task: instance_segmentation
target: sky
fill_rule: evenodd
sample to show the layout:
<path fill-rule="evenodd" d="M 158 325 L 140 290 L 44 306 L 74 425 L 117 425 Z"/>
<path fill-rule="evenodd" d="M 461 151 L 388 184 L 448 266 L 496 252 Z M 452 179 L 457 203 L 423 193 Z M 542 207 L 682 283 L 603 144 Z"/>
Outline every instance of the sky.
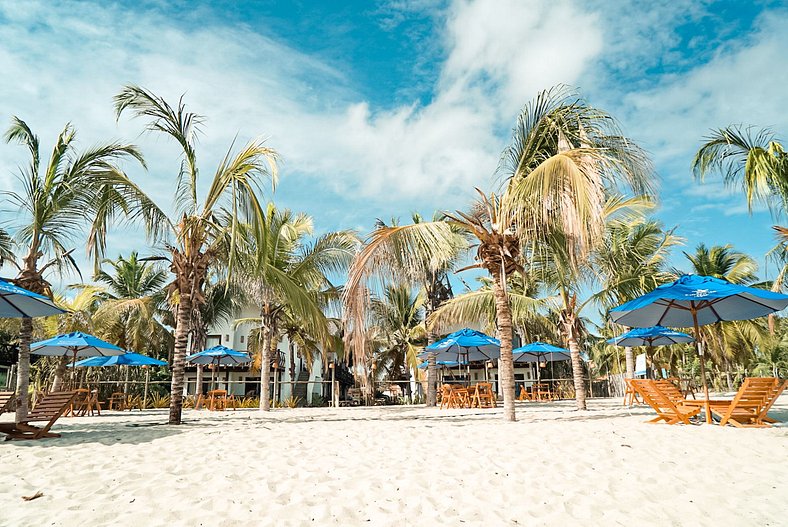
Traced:
<path fill-rule="evenodd" d="M 658 218 L 686 240 L 686 251 L 698 244 L 730 244 L 764 262 L 763 256 L 774 243 L 770 227 L 775 221 L 764 209 L 749 214 L 740 189 L 725 189 L 717 177 L 700 185 L 689 172 L 693 155 L 711 129 L 739 123 L 772 129 L 784 141 L 788 140 L 788 53 L 788 1 L 659 1 L 419 0 L 158 2 L 146 0 L 135 2 L 0 2 L 0 126 L 19 115 L 39 135 L 46 154 L 65 123 L 72 122 L 83 147 L 115 138 L 141 146 L 149 170 L 128 163 L 124 168 L 162 208 L 172 207 L 179 147 L 162 137 L 142 134 L 143 122 L 113 115 L 112 98 L 126 84 L 138 84 L 172 101 L 183 95 L 190 109 L 207 117 L 196 155 L 203 175 L 211 175 L 230 145 L 261 137 L 282 156 L 281 181 L 272 197 L 277 205 L 312 214 L 317 232 L 350 228 L 369 233 L 376 218 L 407 220 L 414 211 L 431 217 L 433 211 L 463 209 L 474 199 L 474 186 L 489 192 L 498 188 L 494 173 L 520 109 L 540 91 L 560 83 L 575 87 L 590 104 L 605 109 L 619 120 L 626 134 L 652 154 L 660 181 Z M 0 144 L 0 189 L 17 188 L 17 167 L 28 162 L 22 146 Z M 151 251 L 139 229 L 124 227 L 110 232 L 108 256 Z M 677 250 L 674 265 L 686 265 Z"/>

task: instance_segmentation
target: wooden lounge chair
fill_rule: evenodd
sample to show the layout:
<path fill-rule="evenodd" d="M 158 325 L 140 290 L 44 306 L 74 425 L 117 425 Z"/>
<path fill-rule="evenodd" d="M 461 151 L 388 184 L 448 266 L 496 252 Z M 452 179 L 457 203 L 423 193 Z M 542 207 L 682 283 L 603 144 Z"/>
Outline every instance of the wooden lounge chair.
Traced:
<path fill-rule="evenodd" d="M 623 404 L 628 407 L 631 407 L 636 404 L 643 404 L 643 402 L 634 388 L 631 383 L 632 379 L 625 379 L 625 384 L 626 386 Z"/>
<path fill-rule="evenodd" d="M 668 424 L 674 424 L 678 423 L 691 424 L 689 419 L 701 412 L 701 408 L 689 406 L 685 405 L 683 401 L 674 402 L 654 380 L 644 379 L 629 379 L 628 381 L 636 392 L 642 397 L 644 401 L 656 411 L 657 417 L 646 422 L 652 423 L 656 423 L 660 421 L 664 421 Z"/>
<path fill-rule="evenodd" d="M 719 418 L 721 427 L 727 424 L 737 427 L 754 427 L 759 428 L 768 427 L 775 421 L 767 416 L 769 410 L 788 385 L 788 381 L 784 381 L 771 377 L 759 377 L 755 378 L 746 378 L 733 400 L 710 400 L 709 404 L 712 414 Z M 691 401 L 692 406 L 705 407 L 705 401 Z"/>
<path fill-rule="evenodd" d="M 10 406 L 11 408 L 11 403 L 14 398 L 15 392 L 0 392 L 0 414 L 1 414 L 7 411 L 11 411 Z"/>
<path fill-rule="evenodd" d="M 662 392 L 676 404 L 685 403 L 685 396 L 676 384 L 668 379 L 655 380 L 656 385 L 660 388 Z"/>
<path fill-rule="evenodd" d="M 77 392 L 70 391 L 68 392 L 53 392 L 44 396 L 30 413 L 25 420 L 19 423 L 0 424 L 0 432 L 7 435 L 6 440 L 21 439 L 39 439 L 47 437 L 60 437 L 60 434 L 48 432 L 53 424 L 69 409 Z M 42 427 L 30 425 L 29 422 L 43 422 L 47 423 Z"/>
<path fill-rule="evenodd" d="M 521 385 L 520 387 L 520 391 L 518 399 L 520 401 L 532 401 L 533 399 L 531 395 L 525 386 L 526 385 Z"/>

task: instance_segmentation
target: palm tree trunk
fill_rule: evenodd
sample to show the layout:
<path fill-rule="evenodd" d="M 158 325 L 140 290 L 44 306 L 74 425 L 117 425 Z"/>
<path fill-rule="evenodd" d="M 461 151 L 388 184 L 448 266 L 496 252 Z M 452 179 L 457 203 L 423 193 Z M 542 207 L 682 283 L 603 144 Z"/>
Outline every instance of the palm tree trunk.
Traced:
<path fill-rule="evenodd" d="M 634 354 L 632 347 L 628 346 L 624 348 L 625 353 L 626 369 L 626 378 L 630 379 L 634 378 L 635 364 Z"/>
<path fill-rule="evenodd" d="M 434 353 L 430 353 L 428 356 L 427 379 L 427 383 L 426 406 L 431 407 L 437 406 L 437 370 L 436 357 Z M 437 341 L 437 334 L 431 330 L 428 332 L 427 339 L 428 345 Z"/>
<path fill-rule="evenodd" d="M 569 347 L 573 373 L 573 380 L 575 391 L 576 406 L 578 410 L 587 410 L 585 388 L 582 359 L 580 355 L 580 348 L 573 330 L 568 329 L 567 339 Z"/>
<path fill-rule="evenodd" d="M 181 424 L 183 396 L 184 373 L 185 367 L 185 359 L 188 343 L 188 336 L 190 329 L 191 312 L 192 304 L 191 293 L 188 291 L 181 291 L 177 312 L 178 314 L 175 331 L 175 340 L 172 364 L 172 374 L 170 400 L 169 424 Z"/>
<path fill-rule="evenodd" d="M 290 378 L 290 385 L 291 389 L 290 396 L 293 397 L 295 393 L 295 379 L 296 381 L 295 373 L 296 369 L 295 364 L 295 345 L 292 341 L 292 336 L 288 337 L 289 353 L 289 358 L 290 364 L 289 368 Z"/>
<path fill-rule="evenodd" d="M 502 390 L 504 402 L 504 419 L 510 421 L 516 421 L 515 408 L 515 397 L 514 366 L 512 352 L 512 322 L 511 311 L 500 273 L 493 273 L 493 288 L 495 299 L 497 320 L 500 339 L 500 370 L 499 380 Z"/>
<path fill-rule="evenodd" d="M 25 419 L 28 413 L 30 365 L 30 348 L 33 326 L 31 318 L 22 318 L 21 324 L 19 343 L 17 374 L 17 385 L 16 389 L 17 399 L 17 404 L 15 420 L 18 423 Z"/>
<path fill-rule="evenodd" d="M 61 390 L 63 385 L 66 372 L 67 365 L 69 361 L 68 357 L 61 357 L 58 361 L 53 380 L 51 390 L 53 392 L 57 392 Z"/>
<path fill-rule="evenodd" d="M 263 411 L 269 411 L 270 409 L 270 345 L 272 338 L 271 327 L 263 326 L 262 330 L 263 336 L 261 350 L 260 393 L 260 398 L 259 409 Z"/>

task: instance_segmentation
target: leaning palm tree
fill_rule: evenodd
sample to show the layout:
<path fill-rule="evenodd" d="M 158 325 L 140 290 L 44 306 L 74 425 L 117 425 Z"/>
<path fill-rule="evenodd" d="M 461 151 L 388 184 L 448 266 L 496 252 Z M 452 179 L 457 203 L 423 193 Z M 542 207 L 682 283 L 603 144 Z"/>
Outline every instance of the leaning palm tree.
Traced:
<path fill-rule="evenodd" d="M 205 282 L 211 267 L 225 261 L 230 275 L 239 257 L 239 238 L 242 224 L 247 222 L 257 229 L 264 228 L 263 210 L 260 199 L 262 182 L 269 181 L 274 186 L 277 179 L 277 153 L 259 140 L 253 140 L 234 154 L 231 147 L 216 169 L 205 196 L 199 197 L 199 174 L 194 138 L 203 121 L 202 117 L 186 110 L 182 98 L 174 108 L 164 99 L 143 88 L 129 85 L 114 98 L 117 118 L 128 110 L 135 116 L 149 120 L 145 130 L 164 134 L 178 142 L 182 156 L 180 170 L 176 177 L 177 185 L 174 215 L 170 218 L 162 214 L 147 223 L 150 236 L 155 240 L 162 240 L 174 278 L 168 289 L 171 299 L 177 303 L 174 352 L 171 366 L 172 376 L 169 422 L 176 425 L 181 423 L 185 359 L 193 311 L 205 305 Z"/>
<path fill-rule="evenodd" d="M 148 222 L 157 218 L 157 210 L 137 186 L 133 184 L 118 166 L 120 162 L 131 159 L 144 164 L 142 156 L 134 145 L 115 143 L 100 144 L 80 152 L 75 147 L 76 131 L 71 125 L 66 125 L 58 137 L 51 155 L 45 165 L 42 165 L 39 140 L 27 124 L 15 116 L 5 136 L 5 141 L 18 143 L 26 147 L 30 156 L 30 163 L 21 169 L 19 174 L 20 190 L 2 192 L 15 210 L 10 219 L 10 231 L 21 260 L 6 259 L 17 268 L 16 284 L 37 293 L 52 297 L 51 285 L 46 277 L 50 272 L 79 271 L 72 256 L 75 241 L 88 227 L 87 250 L 97 264 L 104 255 L 108 226 L 121 214 L 143 215 Z M 25 418 L 28 408 L 29 362 L 30 345 L 33 328 L 32 319 L 24 318 L 21 323 L 17 385 L 17 393 L 21 395 L 16 414 L 17 421 Z"/>
<path fill-rule="evenodd" d="M 621 133 L 611 116 L 588 105 L 573 93 L 561 86 L 541 93 L 520 114 L 511 145 L 504 152 L 499 168 L 504 184 L 501 196 L 480 194 L 481 198 L 471 213 L 458 212 L 446 215 L 448 222 L 426 222 L 403 230 L 402 240 L 394 253 L 403 264 L 395 268 L 418 272 L 420 262 L 445 260 L 453 245 L 448 237 L 451 225 L 466 233 L 477 245 L 475 266 L 485 269 L 492 279 L 501 349 L 501 386 L 504 398 L 504 417 L 515 421 L 513 364 L 511 355 L 512 325 L 510 306 L 507 294 L 507 277 L 523 269 L 522 246 L 545 243 L 560 244 L 570 267 L 577 267 L 599 241 L 604 231 L 604 208 L 608 190 L 621 188 L 639 195 L 647 191 L 653 171 L 647 156 Z M 349 278 L 346 303 L 349 329 L 345 338 L 356 356 L 364 351 L 365 301 L 368 277 L 378 272 L 388 272 L 393 266 L 384 265 L 386 253 L 376 247 L 377 240 L 371 239 L 357 258 Z M 576 386 L 579 405 L 585 408 L 583 383 Z M 579 350 L 573 353 L 573 367 L 581 369 Z"/>

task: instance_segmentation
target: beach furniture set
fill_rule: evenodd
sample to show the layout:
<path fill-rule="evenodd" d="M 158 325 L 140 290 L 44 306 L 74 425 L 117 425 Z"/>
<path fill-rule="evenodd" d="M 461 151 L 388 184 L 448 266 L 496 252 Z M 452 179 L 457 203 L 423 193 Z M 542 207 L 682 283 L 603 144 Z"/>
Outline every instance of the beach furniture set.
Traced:
<path fill-rule="evenodd" d="M 492 387 L 492 383 L 479 383 L 470 386 L 443 384 L 441 391 L 441 409 L 450 408 L 495 408 L 497 405 L 497 399 Z"/>
<path fill-rule="evenodd" d="M 768 427 L 776 421 L 768 416 L 768 412 L 788 385 L 788 381 L 772 377 L 753 377 L 745 380 L 733 399 L 688 400 L 675 384 L 666 380 L 657 381 L 646 379 L 628 379 L 627 382 L 632 388 L 658 415 L 648 423 L 664 422 L 668 424 L 692 424 L 691 420 L 707 408 L 722 427 L 728 424 L 738 427 L 754 427 L 759 428 Z"/>
<path fill-rule="evenodd" d="M 206 409 L 210 411 L 223 411 L 229 408 L 236 410 L 237 406 L 237 401 L 234 395 L 228 394 L 227 390 L 218 389 L 208 391 L 205 395 L 201 394 L 197 397 L 195 404 L 195 410 Z"/>
<path fill-rule="evenodd" d="M 536 402 L 547 401 L 553 401 L 558 399 L 558 396 L 548 383 L 533 383 L 530 388 L 526 388 L 524 385 L 520 387 L 520 391 L 518 397 L 518 401 L 532 401 Z"/>

